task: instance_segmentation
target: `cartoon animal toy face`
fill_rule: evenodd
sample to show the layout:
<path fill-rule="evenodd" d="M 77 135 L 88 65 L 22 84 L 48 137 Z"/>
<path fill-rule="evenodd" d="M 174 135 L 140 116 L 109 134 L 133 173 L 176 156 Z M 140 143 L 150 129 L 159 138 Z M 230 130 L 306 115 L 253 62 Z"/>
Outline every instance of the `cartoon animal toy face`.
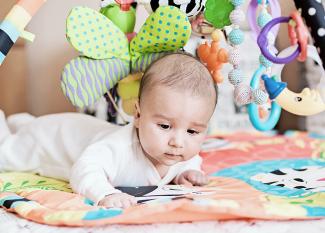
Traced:
<path fill-rule="evenodd" d="M 183 12 L 189 17 L 192 17 L 198 14 L 202 11 L 203 11 L 206 3 L 206 0 L 138 0 L 137 2 L 145 4 L 145 7 L 148 12 L 156 11 L 157 8 L 161 6 L 173 6 L 178 8 Z"/>
<path fill-rule="evenodd" d="M 304 116 L 313 115 L 321 112 L 325 110 L 325 104 L 322 99 L 320 93 L 316 90 L 312 90 L 308 88 L 303 89 L 302 93 L 297 93 L 293 92 L 286 88 L 282 92 L 276 99 L 277 103 L 284 109 L 290 112 L 295 114 Z"/>
<path fill-rule="evenodd" d="M 205 13 L 201 12 L 199 14 L 194 17 L 193 16 L 190 20 L 192 29 L 192 33 L 193 33 L 198 36 L 201 36 L 210 35 L 215 29 L 212 24 L 211 24 L 204 18 L 204 14 Z"/>
<path fill-rule="evenodd" d="M 263 74 L 262 76 L 266 88 L 271 100 L 275 99 L 278 104 L 284 109 L 294 114 L 298 115 L 307 116 L 316 114 L 321 112 L 325 110 L 325 103 L 322 97 L 321 93 L 325 93 L 321 90 L 312 90 L 308 88 L 303 89 L 301 93 L 296 93 L 288 89 L 286 83 L 273 80 L 273 78 L 269 78 Z"/>
<path fill-rule="evenodd" d="M 268 173 L 261 173 L 257 174 L 251 178 L 252 180 L 262 182 L 263 184 L 275 186 L 283 187 L 291 189 L 301 189 L 306 191 L 315 192 L 325 192 L 325 167 L 317 166 L 307 166 L 299 169 L 285 168 L 272 171 Z"/>

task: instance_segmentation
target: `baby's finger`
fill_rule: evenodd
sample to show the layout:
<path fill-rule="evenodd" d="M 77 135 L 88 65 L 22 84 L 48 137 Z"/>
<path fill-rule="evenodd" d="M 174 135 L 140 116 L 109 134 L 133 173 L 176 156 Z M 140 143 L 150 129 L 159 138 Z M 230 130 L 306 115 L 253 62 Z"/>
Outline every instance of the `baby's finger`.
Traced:
<path fill-rule="evenodd" d="M 181 177 L 179 180 L 179 184 L 187 186 L 193 186 L 191 180 L 184 178 L 186 177 Z"/>
<path fill-rule="evenodd" d="M 132 203 L 131 204 L 130 199 L 123 199 L 125 200 L 121 200 L 122 208 L 124 208 L 125 209 L 130 207 Z"/>
<path fill-rule="evenodd" d="M 195 182 L 196 185 L 203 185 L 207 183 L 207 180 L 205 176 L 201 174 L 200 174 L 198 175 L 197 176 Z"/>
<path fill-rule="evenodd" d="M 99 201 L 99 206 L 103 206 L 107 208 L 112 207 L 113 204 L 111 200 L 104 199 L 104 201 L 103 199 L 100 203 Z"/>
<path fill-rule="evenodd" d="M 199 176 L 194 176 L 196 177 L 192 178 L 192 184 L 198 186 L 202 184 L 201 177 Z"/>
<path fill-rule="evenodd" d="M 202 184 L 205 185 L 209 183 L 209 179 L 208 176 L 203 175 L 202 178 Z"/>
<path fill-rule="evenodd" d="M 186 179 L 192 182 L 192 183 L 198 180 L 198 176 L 201 175 L 195 172 L 192 172 L 190 173 L 186 176 Z"/>
<path fill-rule="evenodd" d="M 193 185 L 195 185 L 199 186 L 204 184 L 204 176 L 203 178 L 202 174 L 196 174 L 196 175 L 191 177 L 191 181 Z"/>
<path fill-rule="evenodd" d="M 123 208 L 123 204 L 121 200 L 114 200 L 113 205 L 112 207 L 119 208 Z"/>
<path fill-rule="evenodd" d="M 129 200 L 131 204 L 132 205 L 136 205 L 137 203 L 137 202 L 136 198 L 132 196 Z"/>

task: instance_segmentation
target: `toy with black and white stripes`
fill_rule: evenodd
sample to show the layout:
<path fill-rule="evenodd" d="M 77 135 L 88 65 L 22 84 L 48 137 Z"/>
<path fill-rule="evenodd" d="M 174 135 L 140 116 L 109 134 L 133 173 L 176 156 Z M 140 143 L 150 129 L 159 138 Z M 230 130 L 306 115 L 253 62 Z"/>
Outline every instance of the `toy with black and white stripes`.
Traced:
<path fill-rule="evenodd" d="M 192 17 L 197 15 L 202 11 L 204 11 L 205 5 L 207 0 L 135 0 L 132 2 L 136 2 L 145 6 L 146 10 L 150 13 L 156 11 L 157 8 L 161 6 L 173 6 L 178 8 L 185 13 L 188 17 Z M 105 7 L 109 5 L 110 4 L 117 3 L 113 0 L 102 0 L 101 3 L 101 7 Z"/>

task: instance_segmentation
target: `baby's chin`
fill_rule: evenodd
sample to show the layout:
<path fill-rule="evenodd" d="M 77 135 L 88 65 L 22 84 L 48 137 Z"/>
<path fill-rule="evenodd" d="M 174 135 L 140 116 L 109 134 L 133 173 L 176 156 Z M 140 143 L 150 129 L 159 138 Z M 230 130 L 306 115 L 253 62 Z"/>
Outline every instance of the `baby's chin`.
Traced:
<path fill-rule="evenodd" d="M 164 154 L 160 160 L 162 164 L 167 165 L 165 166 L 170 166 L 174 165 L 179 162 L 183 161 L 183 157 L 181 156 Z"/>

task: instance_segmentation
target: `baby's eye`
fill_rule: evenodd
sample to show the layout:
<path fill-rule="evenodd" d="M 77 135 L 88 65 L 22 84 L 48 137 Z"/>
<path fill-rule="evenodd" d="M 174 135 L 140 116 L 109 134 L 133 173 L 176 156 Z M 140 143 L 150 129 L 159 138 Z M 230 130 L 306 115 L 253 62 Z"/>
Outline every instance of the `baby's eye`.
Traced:
<path fill-rule="evenodd" d="M 192 129 L 188 129 L 187 132 L 188 133 L 191 135 L 195 135 L 200 133 L 199 132 L 195 130 Z"/>
<path fill-rule="evenodd" d="M 171 126 L 167 124 L 158 124 L 158 125 L 160 128 L 165 130 L 170 129 Z"/>

